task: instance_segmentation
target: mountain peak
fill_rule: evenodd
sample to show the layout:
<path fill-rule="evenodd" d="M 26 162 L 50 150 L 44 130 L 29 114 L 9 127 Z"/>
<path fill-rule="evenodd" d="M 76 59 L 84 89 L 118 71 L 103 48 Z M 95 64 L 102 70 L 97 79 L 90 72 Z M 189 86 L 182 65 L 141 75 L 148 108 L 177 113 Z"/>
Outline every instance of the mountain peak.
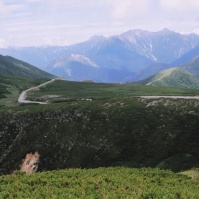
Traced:
<path fill-rule="evenodd" d="M 123 35 L 125 35 L 132 34 L 130 35 L 134 34 L 132 35 L 146 34 L 161 33 L 166 34 L 175 33 L 175 32 L 167 28 L 165 28 L 159 31 L 150 31 L 139 29 L 130 30 L 122 34 Z"/>
<path fill-rule="evenodd" d="M 93 36 L 88 40 L 91 41 L 100 42 L 105 40 L 107 38 L 105 36 L 99 35 L 95 35 Z"/>
<path fill-rule="evenodd" d="M 168 32 L 166 33 L 170 32 L 174 32 L 170 30 L 171 29 L 165 28 L 160 31 L 162 32 Z"/>
<path fill-rule="evenodd" d="M 163 29 L 159 31 L 157 31 L 161 34 L 165 35 L 175 33 L 177 33 L 167 28 L 165 28 Z"/>
<path fill-rule="evenodd" d="M 149 31 L 139 29 L 135 29 L 133 30 L 128 30 L 128 31 L 121 34 L 121 36 L 124 35 L 139 35 L 145 33 L 149 33 Z"/>

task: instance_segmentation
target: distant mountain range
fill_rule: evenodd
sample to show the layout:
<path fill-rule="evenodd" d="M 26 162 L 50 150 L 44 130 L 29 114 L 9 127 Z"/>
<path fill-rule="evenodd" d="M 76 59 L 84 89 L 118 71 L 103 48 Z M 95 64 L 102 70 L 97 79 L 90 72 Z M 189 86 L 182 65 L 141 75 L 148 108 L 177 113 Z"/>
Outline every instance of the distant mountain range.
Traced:
<path fill-rule="evenodd" d="M 199 54 L 199 35 L 193 34 L 181 34 L 164 28 L 162 31 L 152 32 L 141 30 L 131 30 L 120 35 L 108 37 L 100 36 L 95 36 L 84 42 L 69 46 L 61 47 L 56 46 L 50 47 L 34 47 L 14 48 L 0 49 L 0 54 L 9 55 L 27 62 L 55 75 L 61 76 L 67 79 L 75 81 L 92 80 L 98 82 L 131 82 L 141 80 L 149 77 L 163 70 L 173 67 L 178 67 L 185 64 Z"/>
<path fill-rule="evenodd" d="M 196 46 L 192 49 L 183 55 L 178 59 L 174 61 L 171 65 L 174 66 L 179 66 L 187 63 L 191 60 L 198 56 L 199 54 L 199 45 Z"/>
<path fill-rule="evenodd" d="M 7 75 L 31 77 L 38 78 L 51 78 L 55 77 L 55 76 L 43 71 L 42 70 L 35 67 L 29 64 L 14 58 L 9 56 L 4 56 L 0 55 L 0 74 L 3 75 L 1 74 Z"/>

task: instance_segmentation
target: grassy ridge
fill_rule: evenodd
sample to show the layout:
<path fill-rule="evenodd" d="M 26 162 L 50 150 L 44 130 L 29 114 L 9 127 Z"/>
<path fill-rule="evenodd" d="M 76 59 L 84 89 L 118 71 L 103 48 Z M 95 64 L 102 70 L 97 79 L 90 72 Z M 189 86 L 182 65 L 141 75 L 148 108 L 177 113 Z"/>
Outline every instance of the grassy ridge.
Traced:
<path fill-rule="evenodd" d="M 43 71 L 40 69 L 27 63 L 14 58 L 9 56 L 4 56 L 0 55 L 0 74 L 2 74 L 14 76 L 34 77 L 35 78 L 51 78 L 55 77 L 55 76 Z"/>
<path fill-rule="evenodd" d="M 28 175 L 22 174 L 18 172 L 12 175 L 2 176 L 0 178 L 0 198 L 42 198 L 72 198 L 70 199 L 79 198 L 89 198 L 96 199 L 105 198 L 109 199 L 116 198 L 133 198 L 137 199 L 156 198 L 172 199 L 170 198 L 194 199 L 198 198 L 199 192 L 198 186 L 199 180 L 192 180 L 183 175 L 175 174 L 170 171 L 165 171 L 157 169 L 144 168 L 140 169 L 133 169 L 121 167 L 116 167 L 114 168 L 82 169 L 59 170 L 57 171 L 45 172 Z"/>
<path fill-rule="evenodd" d="M 195 76 L 194 72 L 193 74 L 181 68 L 173 68 L 169 69 L 161 71 L 155 75 L 144 80 L 140 81 L 140 83 L 153 85 L 156 86 L 169 86 L 183 88 L 189 88 L 194 89 L 192 88 L 198 89 L 199 87 L 199 80 L 197 76 Z"/>
<path fill-rule="evenodd" d="M 124 97 L 147 95 L 199 95 L 199 90 L 178 88 L 166 87 L 157 87 L 141 85 L 129 84 L 110 84 L 100 83 L 78 82 L 74 82 L 58 80 L 42 88 L 38 91 L 29 93 L 29 99 L 40 100 L 44 99 L 47 100 L 52 101 L 51 96 L 55 96 L 56 100 L 59 101 L 59 99 L 63 101 L 65 97 L 65 101 L 69 100 L 82 99 L 90 98 L 94 100 L 107 99 L 111 98 Z"/>

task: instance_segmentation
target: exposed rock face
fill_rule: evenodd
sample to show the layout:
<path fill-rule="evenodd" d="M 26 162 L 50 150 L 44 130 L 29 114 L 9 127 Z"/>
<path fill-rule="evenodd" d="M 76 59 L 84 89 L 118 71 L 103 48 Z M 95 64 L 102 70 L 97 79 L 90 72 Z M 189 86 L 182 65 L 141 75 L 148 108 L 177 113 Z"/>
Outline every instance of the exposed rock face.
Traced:
<path fill-rule="evenodd" d="M 34 173 L 37 171 L 38 167 L 39 160 L 39 156 L 40 156 L 38 152 L 33 153 L 35 154 L 31 153 L 27 154 L 26 155 L 25 159 L 22 160 L 21 171 L 23 171 L 29 174 Z"/>

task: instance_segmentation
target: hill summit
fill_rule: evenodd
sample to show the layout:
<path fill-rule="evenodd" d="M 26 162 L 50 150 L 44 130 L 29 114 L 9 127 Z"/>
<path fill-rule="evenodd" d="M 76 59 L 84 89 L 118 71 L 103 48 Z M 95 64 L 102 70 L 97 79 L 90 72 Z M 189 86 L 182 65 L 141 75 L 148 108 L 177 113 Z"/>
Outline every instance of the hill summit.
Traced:
<path fill-rule="evenodd" d="M 186 70 L 182 68 L 172 68 L 165 70 L 161 71 L 155 75 L 142 81 L 140 81 L 147 85 L 164 86 L 182 87 L 185 88 L 199 88 L 199 81 L 198 77 L 194 75 Z"/>
<path fill-rule="evenodd" d="M 46 72 L 39 69 L 38 68 L 27 63 L 14 58 L 10 56 L 6 56 L 0 55 L 0 73 L 5 75 L 18 76 L 32 77 L 39 78 L 51 78 L 55 76 Z"/>

